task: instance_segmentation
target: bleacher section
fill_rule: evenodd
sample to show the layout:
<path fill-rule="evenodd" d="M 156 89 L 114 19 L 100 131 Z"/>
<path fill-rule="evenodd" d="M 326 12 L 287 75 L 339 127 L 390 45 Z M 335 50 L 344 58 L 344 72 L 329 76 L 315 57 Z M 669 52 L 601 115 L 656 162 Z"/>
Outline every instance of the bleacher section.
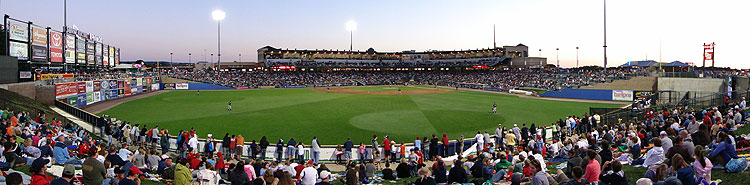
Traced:
<path fill-rule="evenodd" d="M 611 82 L 607 83 L 599 83 L 587 86 L 579 87 L 582 89 L 591 89 L 614 90 L 621 90 L 644 91 L 654 91 L 657 79 L 656 77 L 641 76 L 637 76 L 626 80 L 615 80 Z"/>

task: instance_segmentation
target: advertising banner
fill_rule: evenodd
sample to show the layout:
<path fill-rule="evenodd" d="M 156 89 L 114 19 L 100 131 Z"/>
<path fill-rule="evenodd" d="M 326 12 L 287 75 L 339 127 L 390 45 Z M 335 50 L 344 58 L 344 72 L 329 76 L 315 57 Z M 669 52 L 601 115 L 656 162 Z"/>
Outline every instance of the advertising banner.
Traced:
<path fill-rule="evenodd" d="M 62 63 L 63 61 L 63 52 L 62 48 L 63 44 L 63 38 L 62 33 L 54 31 L 49 31 L 49 45 L 50 47 L 49 52 L 50 58 L 50 62 L 55 62 Z"/>
<path fill-rule="evenodd" d="M 28 54 L 28 45 L 27 43 L 23 43 L 11 41 L 9 42 L 10 56 L 17 57 L 19 61 L 20 60 L 28 60 L 29 55 Z"/>
<path fill-rule="evenodd" d="M 142 86 L 143 84 L 143 78 L 136 78 L 136 85 L 138 86 Z"/>
<path fill-rule="evenodd" d="M 131 94 L 131 89 L 129 84 L 127 83 L 125 83 L 125 87 L 123 88 L 124 92 L 124 96 L 130 96 Z"/>
<path fill-rule="evenodd" d="M 39 76 L 39 80 L 60 79 L 69 78 L 74 78 L 74 74 L 70 73 L 61 73 L 59 74 L 40 74 Z"/>
<path fill-rule="evenodd" d="M 84 82 L 77 82 L 78 86 L 77 84 L 78 88 L 78 92 L 79 96 L 81 94 L 85 94 L 86 92 L 86 83 Z"/>
<path fill-rule="evenodd" d="M 140 93 L 138 94 L 145 92 L 143 90 L 143 86 L 137 86 L 136 89 L 137 87 L 136 92 L 138 93 Z"/>
<path fill-rule="evenodd" d="M 32 78 L 32 74 L 31 71 L 19 71 L 19 78 L 25 79 L 29 78 Z"/>
<path fill-rule="evenodd" d="M 85 105 L 89 105 L 95 103 L 94 100 L 94 94 L 92 93 L 87 93 L 86 96 L 86 102 L 87 104 Z"/>
<path fill-rule="evenodd" d="M 87 45 L 85 40 L 80 39 L 76 39 L 76 59 L 77 63 L 81 64 L 85 64 L 87 60 L 87 57 L 85 53 L 87 48 Z"/>
<path fill-rule="evenodd" d="M 87 105 L 86 98 L 86 94 L 79 94 L 78 96 L 77 103 L 77 107 L 79 107 L 79 108 L 84 106 Z"/>
<path fill-rule="evenodd" d="M 123 80 L 119 80 L 117 81 L 118 87 L 119 89 L 120 87 L 120 89 L 125 87 L 125 82 Z"/>
<path fill-rule="evenodd" d="M 109 80 L 101 80 L 100 83 L 101 90 L 106 90 L 110 88 L 109 85 Z"/>
<path fill-rule="evenodd" d="M 115 60 L 115 64 L 118 65 L 120 64 L 120 48 L 116 48 L 115 53 L 115 57 L 116 55 Z"/>
<path fill-rule="evenodd" d="M 136 87 L 131 87 L 130 91 L 131 95 L 134 95 L 138 93 L 138 88 Z"/>
<path fill-rule="evenodd" d="M 72 96 L 68 98 L 67 99 L 66 103 L 67 101 L 69 105 L 77 106 L 77 96 Z"/>
<path fill-rule="evenodd" d="M 612 90 L 612 100 L 617 101 L 633 101 L 633 91 L 627 90 Z"/>
<path fill-rule="evenodd" d="M 46 47 L 47 45 L 47 29 L 34 26 L 32 28 L 32 45 L 38 45 Z"/>
<path fill-rule="evenodd" d="M 109 91 L 103 90 L 100 92 L 101 99 L 100 97 L 101 102 L 102 101 L 106 101 L 108 99 L 107 92 Z"/>
<path fill-rule="evenodd" d="M 110 46 L 109 49 L 109 55 L 108 55 L 110 58 L 110 64 L 111 66 L 115 66 L 115 62 L 114 57 L 115 59 L 115 54 L 113 53 L 115 53 L 114 49 L 115 51 L 114 47 Z"/>
<path fill-rule="evenodd" d="M 165 82 L 164 87 L 163 89 L 168 90 L 174 90 L 175 88 L 175 84 L 173 83 L 166 83 Z"/>
<path fill-rule="evenodd" d="M 95 64 L 95 59 L 94 55 L 95 49 L 95 44 L 91 42 L 86 42 L 86 60 L 88 64 Z"/>
<path fill-rule="evenodd" d="M 8 24 L 10 39 L 13 40 L 24 42 L 28 42 L 29 40 L 28 34 L 29 26 L 27 23 L 24 23 L 13 20 L 8 20 Z"/>
<path fill-rule="evenodd" d="M 65 83 L 55 84 L 55 94 L 56 99 L 59 99 L 74 95 L 76 95 L 78 91 L 77 87 L 77 83 L 73 82 L 71 83 Z"/>
<path fill-rule="evenodd" d="M 101 89 L 101 82 L 99 81 L 93 81 L 93 91 L 96 92 L 100 91 Z"/>
<path fill-rule="evenodd" d="M 93 96 L 94 102 L 100 102 L 101 100 L 101 95 L 100 91 L 95 91 L 97 92 L 93 92 Z"/>
<path fill-rule="evenodd" d="M 102 44 L 100 43 L 96 43 L 95 54 L 94 52 L 95 60 L 96 65 L 100 66 L 103 65 L 102 60 Z"/>
<path fill-rule="evenodd" d="M 118 98 L 125 97 L 125 94 L 124 89 L 118 89 Z"/>
<path fill-rule="evenodd" d="M 175 89 L 182 90 L 190 89 L 189 88 L 189 84 L 187 83 L 176 83 L 175 85 Z"/>
<path fill-rule="evenodd" d="M 86 84 L 86 93 L 90 93 L 93 92 L 94 88 L 93 85 L 94 85 L 93 81 L 87 81 L 85 82 Z"/>
<path fill-rule="evenodd" d="M 118 90 L 110 90 L 109 95 L 110 97 L 108 98 L 112 99 L 119 98 L 118 94 Z"/>
<path fill-rule="evenodd" d="M 110 89 L 117 89 L 118 87 L 117 80 L 109 80 L 109 85 Z"/>
<path fill-rule="evenodd" d="M 38 45 L 33 45 L 31 46 L 32 50 L 32 60 L 39 61 L 47 61 L 47 56 L 48 52 L 47 47 Z"/>
<path fill-rule="evenodd" d="M 103 57 L 102 62 L 104 66 L 109 66 L 109 50 L 108 52 L 109 47 L 108 46 L 104 46 L 103 49 Z"/>
<path fill-rule="evenodd" d="M 159 90 L 159 84 L 151 84 L 151 91 L 155 91 Z"/>
<path fill-rule="evenodd" d="M 64 57 L 65 63 L 75 63 L 76 61 L 75 59 L 76 55 L 75 51 L 76 47 L 76 40 L 74 35 L 69 34 L 65 34 L 65 44 Z"/>

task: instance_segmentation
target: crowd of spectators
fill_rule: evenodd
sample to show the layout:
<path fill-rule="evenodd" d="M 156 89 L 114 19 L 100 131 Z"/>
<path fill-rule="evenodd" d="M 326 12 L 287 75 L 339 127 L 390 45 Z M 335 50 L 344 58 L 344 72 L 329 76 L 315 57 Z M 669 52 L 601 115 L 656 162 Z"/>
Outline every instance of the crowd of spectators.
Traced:
<path fill-rule="evenodd" d="M 538 69 L 514 69 L 510 70 L 446 70 L 406 71 L 338 71 L 329 72 L 311 71 L 229 71 L 197 70 L 193 71 L 183 70 L 169 72 L 170 77 L 231 87 L 242 87 L 255 88 L 263 86 L 273 86 L 277 87 L 305 85 L 310 86 L 329 86 L 338 84 L 353 85 L 367 85 L 402 84 L 407 83 L 416 84 L 454 86 L 476 88 L 497 88 L 506 90 L 520 88 L 533 88 L 545 90 L 559 90 L 563 88 L 583 86 L 595 83 L 606 82 L 610 80 L 622 79 L 635 75 L 644 75 L 636 70 L 623 69 L 604 71 L 561 71 Z"/>

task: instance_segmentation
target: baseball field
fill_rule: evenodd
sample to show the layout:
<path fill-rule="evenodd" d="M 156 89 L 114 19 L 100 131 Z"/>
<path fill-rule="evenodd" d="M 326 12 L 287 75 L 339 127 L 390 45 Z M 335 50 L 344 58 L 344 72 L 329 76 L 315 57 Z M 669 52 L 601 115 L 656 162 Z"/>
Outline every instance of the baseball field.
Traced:
<path fill-rule="evenodd" d="M 322 88 L 277 89 L 212 91 L 200 91 L 200 96 L 194 91 L 172 91 L 123 103 L 109 109 L 99 114 L 106 114 L 136 124 L 145 124 L 150 128 L 157 126 L 168 129 L 173 136 L 180 130 L 187 130 L 194 127 L 201 138 L 205 138 L 208 133 L 220 139 L 226 133 L 243 135 L 247 141 L 257 140 L 266 135 L 273 144 L 280 138 L 287 140 L 293 136 L 297 141 L 309 143 L 313 136 L 317 136 L 322 144 L 342 144 L 350 136 L 355 143 L 363 142 L 368 143 L 374 133 L 381 137 L 387 135 L 397 142 L 413 142 L 416 137 L 447 134 L 452 140 L 464 134 L 467 138 L 473 137 L 478 130 L 493 132 L 498 123 L 511 127 L 514 123 L 523 124 L 548 125 L 555 121 L 568 115 L 579 115 L 588 111 L 589 107 L 620 107 L 620 104 L 578 102 L 523 98 L 513 95 L 442 88 L 403 86 L 370 86 L 366 87 Z M 498 105 L 497 113 L 491 113 L 493 102 Z M 233 111 L 227 111 L 227 104 L 231 101 Z"/>

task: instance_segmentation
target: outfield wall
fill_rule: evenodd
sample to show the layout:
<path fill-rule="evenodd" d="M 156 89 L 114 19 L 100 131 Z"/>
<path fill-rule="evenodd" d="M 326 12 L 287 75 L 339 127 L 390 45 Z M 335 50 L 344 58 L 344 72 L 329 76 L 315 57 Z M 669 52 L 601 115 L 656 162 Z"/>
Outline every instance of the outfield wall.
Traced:
<path fill-rule="evenodd" d="M 236 89 L 234 88 L 217 85 L 205 83 L 162 83 L 160 86 L 161 89 L 166 90 L 215 90 Z"/>
<path fill-rule="evenodd" d="M 566 88 L 560 91 L 547 91 L 539 96 L 546 97 L 562 98 L 579 99 L 600 100 L 613 101 L 633 101 L 633 91 L 625 90 L 611 90 L 589 89 L 578 89 Z"/>

